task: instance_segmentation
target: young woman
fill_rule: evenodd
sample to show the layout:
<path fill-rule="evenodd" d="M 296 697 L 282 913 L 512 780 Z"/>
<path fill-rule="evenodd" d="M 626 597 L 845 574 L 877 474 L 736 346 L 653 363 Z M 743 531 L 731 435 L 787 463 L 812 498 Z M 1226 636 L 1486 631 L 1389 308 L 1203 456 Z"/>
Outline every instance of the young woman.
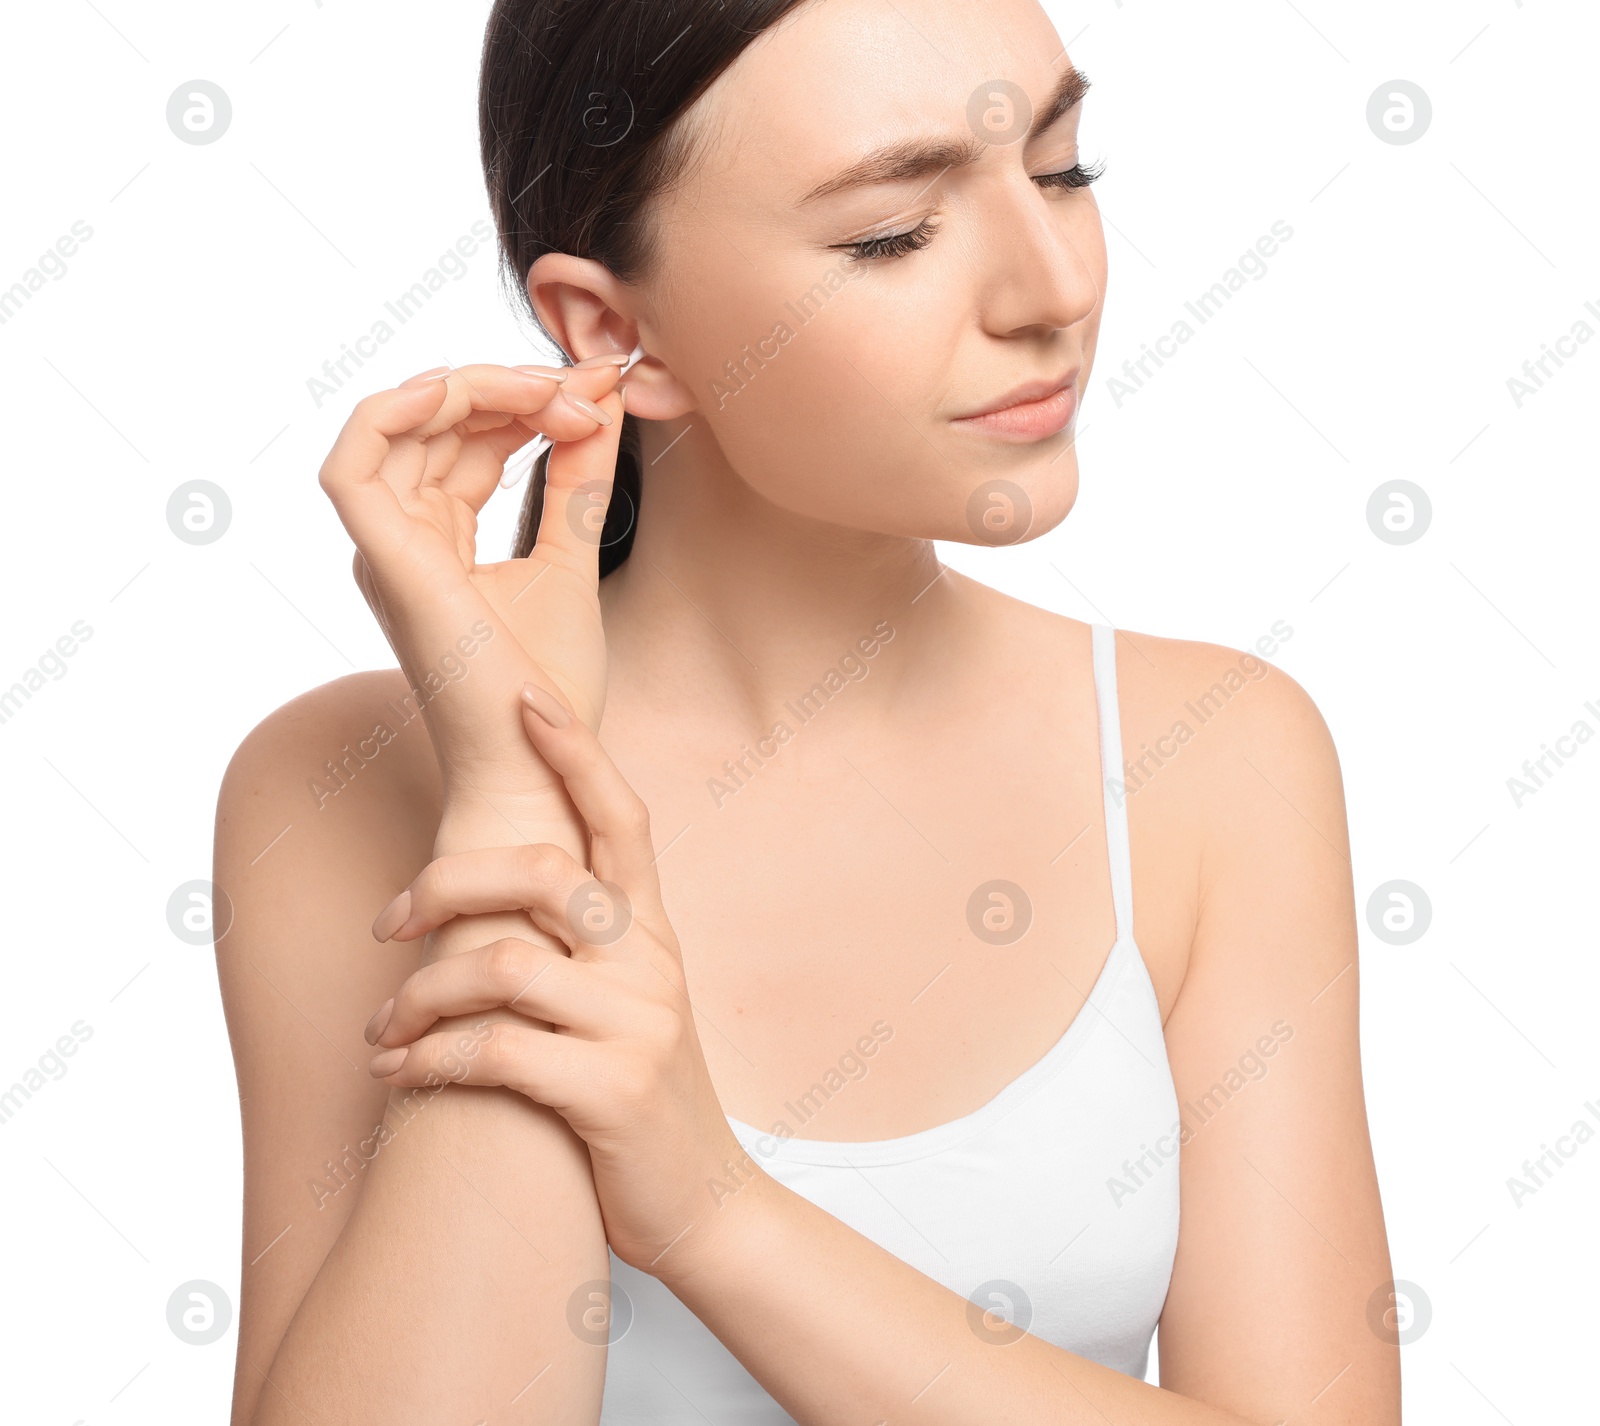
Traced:
<path fill-rule="evenodd" d="M 1379 1423 L 1399 1420 L 1390 1270 L 1361 1089 L 1353 892 L 1339 769 L 1325 725 L 1302 689 L 1246 652 L 1088 626 L 1014 601 L 939 565 L 932 542 L 1013 543 L 1056 527 L 1078 489 L 1073 419 L 1088 384 L 1105 291 L 1106 251 L 1076 136 L 1085 85 L 1035 0 L 522 0 L 493 7 L 482 69 L 483 158 L 507 268 L 571 366 L 474 365 L 425 373 L 357 403 L 320 476 L 357 548 L 356 575 L 400 662 L 313 690 L 267 718 L 240 746 L 220 791 L 216 878 L 236 910 L 217 956 L 241 1088 L 247 1185 L 235 1422 L 886 1423 Z M 518 448 L 546 436 L 515 559 L 476 564 L 474 519 Z M 1160 1387 L 1142 1380 L 1159 1322 Z"/>

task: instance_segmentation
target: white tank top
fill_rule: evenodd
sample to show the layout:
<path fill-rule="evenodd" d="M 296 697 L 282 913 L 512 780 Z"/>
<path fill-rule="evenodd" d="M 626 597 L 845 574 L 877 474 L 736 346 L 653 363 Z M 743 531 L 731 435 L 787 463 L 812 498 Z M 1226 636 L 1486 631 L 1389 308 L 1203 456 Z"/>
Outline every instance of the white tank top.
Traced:
<path fill-rule="evenodd" d="M 1104 807 L 1117 937 L 1085 1004 L 1053 1048 L 976 1111 L 922 1131 L 888 1140 L 840 1141 L 774 1137 L 728 1116 L 737 1138 L 766 1173 L 972 1303 L 975 1329 L 1004 1336 L 1019 1327 L 1067 1350 L 1141 1379 L 1146 1373 L 1149 1346 L 1167 1294 L 1179 1224 L 1178 1109 L 1155 992 L 1132 934 L 1131 868 L 1127 817 L 1119 787 L 1123 763 L 1116 691 L 1113 629 L 1097 624 L 1092 630 Z M 601 1426 L 792 1426 L 790 1417 L 709 1329 L 661 1283 L 610 1254 L 612 1295 Z M 782 1263 L 751 1265 L 782 1276 Z"/>

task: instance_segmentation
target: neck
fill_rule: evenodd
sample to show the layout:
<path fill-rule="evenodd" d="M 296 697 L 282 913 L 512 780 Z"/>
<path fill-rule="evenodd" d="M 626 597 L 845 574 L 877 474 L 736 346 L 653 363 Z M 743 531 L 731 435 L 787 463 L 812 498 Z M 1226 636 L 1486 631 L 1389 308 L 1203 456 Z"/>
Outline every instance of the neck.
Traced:
<path fill-rule="evenodd" d="M 874 707 L 885 711 L 925 675 L 929 664 L 917 651 L 955 649 L 955 624 L 968 602 L 964 581 L 942 569 L 930 540 L 847 528 L 783 509 L 758 493 L 729 467 L 708 433 L 689 451 L 693 430 L 662 460 L 652 423 L 646 423 L 641 515 L 628 560 L 601 583 L 601 600 L 613 668 L 640 697 L 722 710 L 759 724 L 841 664 L 860 685 L 850 699 L 858 717 Z M 894 647 L 863 656 L 861 642 Z"/>

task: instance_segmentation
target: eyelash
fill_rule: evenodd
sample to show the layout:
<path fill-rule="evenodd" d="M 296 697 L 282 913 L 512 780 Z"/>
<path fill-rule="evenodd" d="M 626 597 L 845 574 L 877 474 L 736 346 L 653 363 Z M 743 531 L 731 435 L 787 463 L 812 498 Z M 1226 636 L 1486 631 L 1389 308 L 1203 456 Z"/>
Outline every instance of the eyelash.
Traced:
<path fill-rule="evenodd" d="M 927 246 L 938 229 L 938 224 L 931 219 L 925 219 L 914 228 L 905 232 L 839 245 L 851 261 L 873 261 L 898 257 Z M 1079 163 L 1068 169 L 1049 174 L 1039 175 L 1033 180 L 1042 187 L 1074 190 L 1086 188 L 1098 179 L 1104 171 L 1104 164 L 1086 165 Z"/>

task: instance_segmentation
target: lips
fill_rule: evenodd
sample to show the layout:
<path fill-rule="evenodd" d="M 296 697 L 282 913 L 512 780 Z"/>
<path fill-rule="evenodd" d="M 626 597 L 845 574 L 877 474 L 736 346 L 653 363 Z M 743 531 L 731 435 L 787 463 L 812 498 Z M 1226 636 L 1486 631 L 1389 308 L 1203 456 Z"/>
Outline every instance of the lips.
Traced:
<path fill-rule="evenodd" d="M 974 413 L 954 419 L 952 424 L 966 431 L 1013 441 L 1036 441 L 1061 433 L 1072 423 L 1079 405 L 1076 386 L 1080 368 L 1075 367 L 1063 377 L 1040 379 L 1022 384 Z"/>
<path fill-rule="evenodd" d="M 1058 393 L 1068 386 L 1075 386 L 1079 368 L 1074 368 L 1061 377 L 1035 380 L 1020 385 L 988 404 L 957 419 L 972 419 L 995 414 L 1012 407 L 1040 401 Z"/>

